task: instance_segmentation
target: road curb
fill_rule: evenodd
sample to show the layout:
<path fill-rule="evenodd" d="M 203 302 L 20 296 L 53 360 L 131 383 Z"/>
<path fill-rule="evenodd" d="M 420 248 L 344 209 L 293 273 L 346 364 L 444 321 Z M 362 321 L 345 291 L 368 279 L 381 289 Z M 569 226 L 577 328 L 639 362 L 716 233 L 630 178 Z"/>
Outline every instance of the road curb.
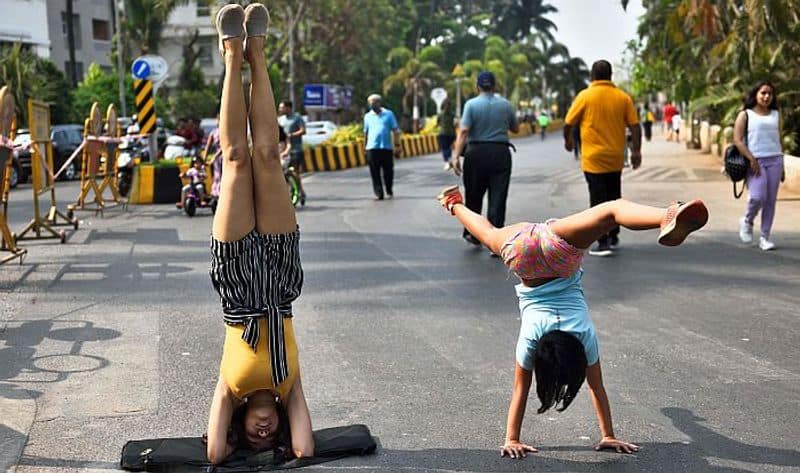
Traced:
<path fill-rule="evenodd" d="M 15 385 L 3 384 L 0 388 L 0 418 L 4 419 L 0 425 L 0 471 L 11 472 L 15 471 L 19 460 L 27 443 L 28 436 L 36 415 L 36 401 L 28 395 L 27 391 L 20 389 L 15 389 Z"/>

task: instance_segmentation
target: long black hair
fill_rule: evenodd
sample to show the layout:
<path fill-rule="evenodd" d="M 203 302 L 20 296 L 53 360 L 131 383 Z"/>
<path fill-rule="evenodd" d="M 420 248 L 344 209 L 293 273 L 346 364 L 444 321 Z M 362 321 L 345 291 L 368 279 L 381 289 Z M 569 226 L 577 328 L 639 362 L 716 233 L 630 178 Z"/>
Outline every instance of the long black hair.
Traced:
<path fill-rule="evenodd" d="M 778 110 L 777 96 L 776 87 L 769 81 L 763 80 L 759 82 L 749 91 L 744 100 L 744 110 L 753 109 L 757 104 L 757 95 L 759 90 L 764 86 L 768 86 L 772 91 L 772 101 L 767 107 L 772 110 Z"/>
<path fill-rule="evenodd" d="M 278 428 L 271 449 L 273 453 L 273 459 L 276 464 L 283 463 L 294 458 L 294 454 L 291 445 L 291 435 L 288 414 L 280 400 L 276 399 L 276 408 L 278 416 Z M 245 419 L 248 407 L 247 402 L 244 402 L 235 409 L 231 417 L 231 421 L 227 439 L 228 443 L 238 449 L 254 450 L 247 438 L 247 434 L 245 428 Z"/>
<path fill-rule="evenodd" d="M 537 394 L 541 404 L 537 412 L 541 414 L 555 405 L 557 411 L 562 412 L 569 406 L 576 396 L 585 379 L 585 373 L 587 365 L 585 350 L 582 343 L 574 335 L 558 330 L 554 330 L 541 337 L 534 353 L 534 370 Z"/>

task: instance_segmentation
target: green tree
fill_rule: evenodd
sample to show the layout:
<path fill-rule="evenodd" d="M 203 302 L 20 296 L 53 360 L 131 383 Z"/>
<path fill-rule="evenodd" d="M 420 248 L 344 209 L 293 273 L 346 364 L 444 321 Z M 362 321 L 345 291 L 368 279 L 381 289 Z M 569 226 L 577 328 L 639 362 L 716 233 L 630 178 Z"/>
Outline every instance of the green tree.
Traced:
<path fill-rule="evenodd" d="M 401 88 L 403 92 L 402 109 L 403 115 L 407 116 L 410 109 L 417 104 L 421 95 L 425 101 L 427 96 L 423 91 L 431 89 L 433 84 L 443 79 L 444 75 L 441 67 L 437 62 L 442 63 L 444 56 L 443 50 L 436 46 L 429 46 L 424 48 L 416 55 L 410 50 L 404 47 L 393 48 L 387 56 L 387 60 L 395 70 L 383 80 L 383 86 L 384 94 L 395 88 Z"/>
<path fill-rule="evenodd" d="M 8 85 L 15 97 L 18 121 L 19 125 L 27 126 L 28 120 L 27 101 L 31 98 L 45 102 L 51 105 L 51 123 L 62 123 L 70 119 L 71 105 L 69 94 L 64 93 L 70 89 L 68 81 L 62 72 L 49 60 L 40 58 L 29 52 L 22 49 L 20 43 L 0 50 L 0 86 Z"/>
<path fill-rule="evenodd" d="M 119 111 L 118 77 L 115 72 L 106 73 L 98 64 L 92 63 L 87 70 L 84 79 L 72 93 L 73 109 L 71 120 L 81 124 L 88 114 L 94 102 L 98 102 L 104 111 L 109 104 L 114 104 Z M 133 87 L 133 81 L 129 74 L 125 74 L 126 103 L 133 105 L 135 101 Z"/>

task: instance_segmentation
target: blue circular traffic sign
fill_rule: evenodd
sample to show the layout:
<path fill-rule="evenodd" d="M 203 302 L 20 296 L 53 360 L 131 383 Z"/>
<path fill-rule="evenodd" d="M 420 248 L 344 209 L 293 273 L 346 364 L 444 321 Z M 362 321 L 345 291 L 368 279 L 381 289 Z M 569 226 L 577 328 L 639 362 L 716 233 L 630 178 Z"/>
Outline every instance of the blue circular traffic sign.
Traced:
<path fill-rule="evenodd" d="M 136 79 L 143 80 L 148 78 L 151 74 L 151 68 L 149 63 L 145 59 L 139 58 L 134 61 L 131 68 L 133 77 Z"/>

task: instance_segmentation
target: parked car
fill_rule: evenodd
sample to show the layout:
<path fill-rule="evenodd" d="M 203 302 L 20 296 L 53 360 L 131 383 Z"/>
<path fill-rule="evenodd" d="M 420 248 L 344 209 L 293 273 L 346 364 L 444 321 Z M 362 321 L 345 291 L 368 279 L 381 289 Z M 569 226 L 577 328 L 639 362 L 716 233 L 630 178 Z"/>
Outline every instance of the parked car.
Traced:
<path fill-rule="evenodd" d="M 316 146 L 329 139 L 337 129 L 337 125 L 330 121 L 312 121 L 306 123 L 306 132 L 302 137 L 303 145 Z"/>
<path fill-rule="evenodd" d="M 57 172 L 72 154 L 81 144 L 83 140 L 83 125 L 75 124 L 53 125 L 51 131 L 51 140 L 53 151 L 53 160 L 54 167 L 53 172 Z M 26 129 L 20 129 L 17 133 L 14 143 L 19 146 L 17 156 L 19 167 L 19 182 L 26 182 L 32 173 L 31 162 L 30 132 Z M 71 180 L 79 178 L 81 169 L 81 158 L 75 158 L 59 177 L 64 180 Z"/>

